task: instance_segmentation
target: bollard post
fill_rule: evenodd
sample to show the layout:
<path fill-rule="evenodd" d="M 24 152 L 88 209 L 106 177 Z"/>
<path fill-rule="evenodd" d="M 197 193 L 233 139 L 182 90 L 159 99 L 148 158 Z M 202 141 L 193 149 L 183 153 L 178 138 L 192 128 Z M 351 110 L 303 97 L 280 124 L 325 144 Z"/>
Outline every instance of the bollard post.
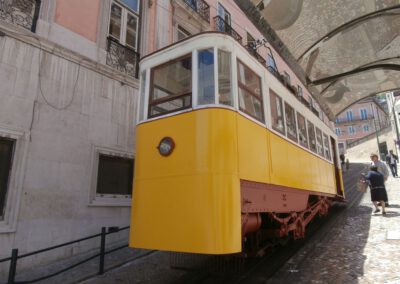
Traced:
<path fill-rule="evenodd" d="M 104 274 L 104 266 L 105 248 L 105 244 L 106 232 L 106 228 L 104 227 L 102 227 L 101 233 L 101 237 L 100 254 L 99 269 L 99 273 L 97 274 L 101 275 Z"/>
<path fill-rule="evenodd" d="M 9 272 L 8 279 L 8 284 L 14 284 L 15 282 L 16 269 L 17 265 L 18 253 L 18 249 L 12 249 L 12 253 L 11 256 Z"/>

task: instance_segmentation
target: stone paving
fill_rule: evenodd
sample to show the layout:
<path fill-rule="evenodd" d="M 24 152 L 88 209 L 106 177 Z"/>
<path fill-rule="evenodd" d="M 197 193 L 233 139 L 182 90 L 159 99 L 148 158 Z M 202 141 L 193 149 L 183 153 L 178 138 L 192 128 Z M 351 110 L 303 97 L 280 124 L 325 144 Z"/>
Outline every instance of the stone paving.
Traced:
<path fill-rule="evenodd" d="M 362 284 L 383 283 L 400 283 L 400 178 L 394 178 L 390 177 L 387 182 L 387 188 L 390 206 L 385 217 L 380 213 L 374 215 L 369 190 L 364 194 L 361 203 L 346 210 L 333 227 L 324 237 L 317 242 L 311 242 L 299 251 L 268 283 L 358 283 Z"/>
<path fill-rule="evenodd" d="M 390 177 L 387 184 L 390 206 L 385 217 L 380 213 L 374 214 L 368 190 L 362 197 L 360 203 L 341 211 L 340 216 L 334 219 L 330 228 L 325 228 L 319 232 L 267 282 L 271 284 L 280 283 L 330 283 L 335 284 L 350 283 L 370 284 L 374 283 L 400 284 L 400 178 L 394 178 Z M 187 272 L 183 270 L 172 269 L 169 252 L 132 250 L 135 255 L 134 260 L 122 266 L 109 271 L 102 275 L 91 278 L 81 283 L 90 284 L 127 283 L 178 283 Z M 85 278 L 81 268 L 77 268 L 73 275 L 61 275 L 55 278 L 50 279 L 45 283 L 77 283 L 77 279 Z M 351 167 L 349 171 L 344 173 L 345 184 L 352 184 L 349 180 L 358 174 L 359 169 Z M 93 265 L 91 272 L 96 271 L 97 260 Z M 111 259 L 106 259 L 108 264 L 114 263 Z M 349 191 L 355 191 L 354 184 Z"/>

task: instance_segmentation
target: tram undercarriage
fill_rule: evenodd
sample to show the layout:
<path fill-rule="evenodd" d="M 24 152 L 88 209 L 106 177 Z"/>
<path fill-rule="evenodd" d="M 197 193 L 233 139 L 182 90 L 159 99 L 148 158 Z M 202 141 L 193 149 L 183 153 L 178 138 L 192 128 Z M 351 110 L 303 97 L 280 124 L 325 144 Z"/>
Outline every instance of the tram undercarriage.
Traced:
<path fill-rule="evenodd" d="M 332 204 L 333 197 L 329 196 L 311 194 L 305 191 L 290 189 L 279 189 L 275 186 L 245 181 L 241 181 L 242 203 L 242 212 L 241 216 L 242 222 L 243 250 L 246 254 L 257 255 L 263 255 L 266 249 L 277 244 L 284 244 L 290 239 L 298 240 L 305 237 L 307 225 L 317 216 L 322 217 L 327 215 L 328 211 Z M 296 202 L 289 202 L 292 198 Z M 298 198 L 300 194 L 303 198 Z M 268 196 L 268 201 L 265 197 Z"/>

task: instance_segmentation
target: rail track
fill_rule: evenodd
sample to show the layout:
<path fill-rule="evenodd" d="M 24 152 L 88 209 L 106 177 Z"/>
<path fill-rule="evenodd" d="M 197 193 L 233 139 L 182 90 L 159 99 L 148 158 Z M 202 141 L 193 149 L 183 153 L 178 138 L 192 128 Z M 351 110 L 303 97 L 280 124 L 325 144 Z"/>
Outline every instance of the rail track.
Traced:
<path fill-rule="evenodd" d="M 365 171 L 367 167 L 366 164 L 351 164 L 349 170 L 343 172 L 343 180 L 345 187 L 346 203 L 334 204 L 330 210 L 330 214 L 326 217 L 317 219 L 309 224 L 306 233 L 306 238 L 295 241 L 290 240 L 285 246 L 278 245 L 272 246 L 266 250 L 265 256 L 258 258 L 244 258 L 241 256 L 225 256 L 221 257 L 190 255 L 177 254 L 173 257 L 172 264 L 174 268 L 187 270 L 188 272 L 175 283 L 199 283 L 203 284 L 216 283 L 266 283 L 273 278 L 274 273 L 278 271 L 296 252 L 309 242 L 321 240 L 328 234 L 330 230 L 345 212 L 347 208 L 357 205 L 363 195 L 356 190 L 356 184 L 361 172 Z"/>

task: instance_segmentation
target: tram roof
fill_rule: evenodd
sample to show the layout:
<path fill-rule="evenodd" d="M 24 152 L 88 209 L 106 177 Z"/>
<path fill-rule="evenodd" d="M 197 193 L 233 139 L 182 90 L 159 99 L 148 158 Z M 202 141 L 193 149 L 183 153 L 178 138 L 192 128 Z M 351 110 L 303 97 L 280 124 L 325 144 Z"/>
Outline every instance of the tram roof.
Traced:
<path fill-rule="evenodd" d="M 375 0 L 371 1 L 359 0 L 326 1 L 316 0 L 235 0 L 239 7 L 245 12 L 274 48 L 278 50 L 292 68 L 303 81 L 326 112 L 336 116 L 349 106 L 363 99 L 383 92 L 395 90 L 400 88 L 400 0 Z"/>

